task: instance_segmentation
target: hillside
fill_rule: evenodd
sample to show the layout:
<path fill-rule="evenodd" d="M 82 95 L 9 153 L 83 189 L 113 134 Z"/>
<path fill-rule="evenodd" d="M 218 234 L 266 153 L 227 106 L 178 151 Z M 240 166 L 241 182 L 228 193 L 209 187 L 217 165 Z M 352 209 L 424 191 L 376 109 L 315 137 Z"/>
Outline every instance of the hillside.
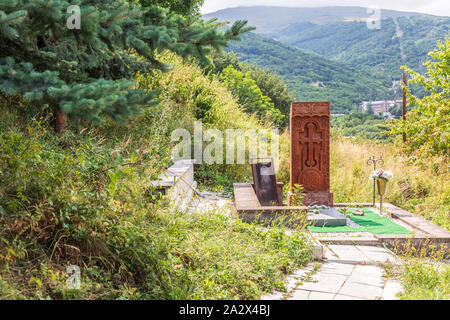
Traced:
<path fill-rule="evenodd" d="M 249 24 L 257 28 L 256 33 L 263 34 L 270 34 L 281 30 L 293 24 L 298 23 L 309 22 L 315 24 L 325 24 L 334 22 L 353 21 L 364 21 L 371 17 L 371 12 L 367 12 L 367 8 L 361 7 L 348 7 L 344 6 L 326 7 L 300 8 L 268 6 L 250 6 L 248 7 L 239 7 L 226 9 L 204 15 L 205 18 L 212 18 L 216 17 L 221 21 L 233 21 L 241 19 L 249 20 Z M 419 13 L 388 10 L 382 9 L 380 15 L 384 18 L 392 18 L 424 15 Z"/>
<path fill-rule="evenodd" d="M 273 7 L 256 6 L 231 8 L 207 14 L 205 18 L 217 17 L 221 21 L 230 21 L 238 19 L 247 19 L 251 25 L 256 27 L 255 33 L 259 34 L 310 53 L 317 54 L 342 63 L 348 64 L 357 69 L 368 71 L 373 76 L 390 82 L 389 87 L 399 85 L 392 82 L 401 79 L 400 66 L 405 65 L 419 71 L 423 71 L 422 62 L 438 40 L 443 40 L 450 32 L 450 17 L 442 17 L 418 13 L 387 10 L 380 10 L 381 23 L 379 29 L 368 29 L 366 22 L 373 14 L 364 7 L 327 7 L 305 8 Z"/>
<path fill-rule="evenodd" d="M 243 41 L 230 44 L 229 50 L 233 51 L 242 60 L 275 71 L 282 76 L 287 84 L 296 94 L 297 99 L 302 101 L 315 100 L 331 100 L 333 112 L 348 112 L 353 106 L 361 101 L 383 99 L 393 97 L 394 92 L 388 89 L 391 81 L 382 81 L 371 76 L 369 72 L 353 68 L 342 63 L 332 61 L 316 55 L 307 53 L 293 47 L 288 46 L 274 40 L 268 39 L 251 33 L 243 36 Z"/>
<path fill-rule="evenodd" d="M 401 71 L 400 66 L 405 65 L 420 71 L 424 70 L 422 64 L 427 54 L 434 46 L 438 40 L 443 40 L 450 31 L 450 17 L 416 16 L 414 17 L 403 17 L 382 20 L 380 30 L 368 29 L 365 22 L 338 22 L 326 24 L 299 23 L 291 25 L 277 33 L 271 34 L 274 38 L 286 44 L 333 59 L 337 61 L 349 64 L 356 68 L 370 68 L 372 74 L 389 77 L 399 80 Z"/>

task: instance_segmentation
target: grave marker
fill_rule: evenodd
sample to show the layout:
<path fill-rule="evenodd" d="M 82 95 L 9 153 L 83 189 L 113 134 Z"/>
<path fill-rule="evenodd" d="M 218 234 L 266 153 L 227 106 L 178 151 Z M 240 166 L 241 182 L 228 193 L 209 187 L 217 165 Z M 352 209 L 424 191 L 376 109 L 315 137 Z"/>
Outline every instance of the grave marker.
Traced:
<path fill-rule="evenodd" d="M 291 152 L 290 183 L 292 188 L 296 184 L 302 184 L 306 193 L 303 203 L 305 205 L 320 205 L 333 206 L 333 194 L 329 191 L 330 181 L 329 165 L 330 157 L 329 147 L 330 143 L 330 102 L 295 102 L 291 104 L 290 130 L 291 136 Z"/>
<path fill-rule="evenodd" d="M 281 205 L 282 203 L 278 189 L 278 185 L 276 179 L 274 166 L 274 162 L 272 158 L 255 158 L 251 160 L 252 172 L 255 192 L 262 206 L 272 206 Z"/>

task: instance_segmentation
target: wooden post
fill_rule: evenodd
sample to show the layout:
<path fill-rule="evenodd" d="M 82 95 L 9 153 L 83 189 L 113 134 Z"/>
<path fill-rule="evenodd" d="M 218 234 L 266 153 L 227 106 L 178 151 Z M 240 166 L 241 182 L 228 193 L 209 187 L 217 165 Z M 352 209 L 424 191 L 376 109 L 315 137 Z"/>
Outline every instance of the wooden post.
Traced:
<path fill-rule="evenodd" d="M 407 102 L 406 95 L 406 91 L 407 81 L 406 74 L 407 73 L 403 72 L 403 106 L 402 113 L 404 123 L 406 120 L 406 106 Z M 403 143 L 406 143 L 406 134 L 407 133 L 403 132 Z"/>

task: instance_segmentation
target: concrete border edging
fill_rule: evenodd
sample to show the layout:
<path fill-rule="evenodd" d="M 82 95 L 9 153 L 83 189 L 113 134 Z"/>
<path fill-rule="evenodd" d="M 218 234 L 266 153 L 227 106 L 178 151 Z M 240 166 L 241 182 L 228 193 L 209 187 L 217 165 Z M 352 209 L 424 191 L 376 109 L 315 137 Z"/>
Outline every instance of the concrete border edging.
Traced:
<path fill-rule="evenodd" d="M 180 160 L 176 162 L 164 172 L 159 175 L 157 180 L 151 181 L 151 185 L 169 198 L 173 206 L 181 210 L 186 210 L 190 204 L 196 191 L 197 183 L 194 179 L 194 160 L 190 159 L 183 160 Z"/>

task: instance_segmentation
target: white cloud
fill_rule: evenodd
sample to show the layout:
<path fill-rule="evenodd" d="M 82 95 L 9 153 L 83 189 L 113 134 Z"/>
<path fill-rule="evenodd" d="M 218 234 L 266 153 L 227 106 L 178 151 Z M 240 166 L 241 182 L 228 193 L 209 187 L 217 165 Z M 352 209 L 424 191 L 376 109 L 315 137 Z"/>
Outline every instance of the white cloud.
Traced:
<path fill-rule="evenodd" d="M 202 13 L 207 13 L 227 8 L 241 6 L 267 5 L 276 6 L 299 7 L 339 6 L 355 6 L 370 7 L 375 6 L 384 9 L 390 9 L 402 11 L 411 11 L 431 14 L 443 16 L 450 16 L 450 1 L 446 0 L 398 0 L 394 1 L 390 0 L 206 0 L 202 8 Z"/>

